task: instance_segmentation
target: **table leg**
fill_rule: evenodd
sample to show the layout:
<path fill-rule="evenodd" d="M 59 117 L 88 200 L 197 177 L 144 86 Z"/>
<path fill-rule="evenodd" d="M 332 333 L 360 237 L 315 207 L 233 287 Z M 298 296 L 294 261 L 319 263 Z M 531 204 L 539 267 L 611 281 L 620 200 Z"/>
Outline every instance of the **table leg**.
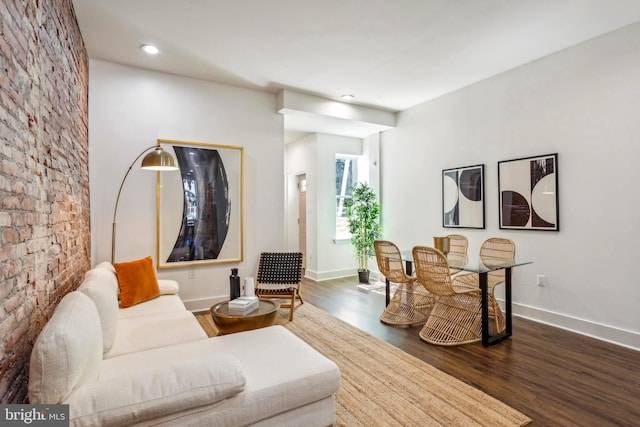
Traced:
<path fill-rule="evenodd" d="M 505 268 L 505 306 L 506 326 L 504 331 L 499 334 L 493 336 L 489 336 L 488 325 L 488 306 L 487 283 L 487 273 L 480 274 L 480 284 L 482 291 L 482 342 L 485 347 L 494 345 L 504 340 L 512 335 L 512 286 L 511 273 L 512 268 Z M 483 286 L 483 274 L 484 276 L 484 289 Z"/>
<path fill-rule="evenodd" d="M 406 275 L 411 276 L 413 273 L 413 264 L 412 260 L 405 260 Z"/>
<path fill-rule="evenodd" d="M 481 324 L 482 342 L 483 346 L 488 347 L 490 338 L 489 334 L 488 311 L 488 276 L 487 272 L 482 272 L 484 273 L 479 273 L 479 284 L 481 291 Z"/>
<path fill-rule="evenodd" d="M 389 280 L 385 278 L 385 297 L 386 305 L 384 306 L 388 306 L 390 301 L 390 284 Z"/>
<path fill-rule="evenodd" d="M 386 306 L 388 306 L 390 301 L 390 284 L 389 280 L 385 278 L 385 298 Z M 413 272 L 413 265 L 412 267 L 413 262 L 410 260 L 405 260 L 405 264 L 406 272 L 407 275 L 411 276 Z"/>
<path fill-rule="evenodd" d="M 505 268 L 505 304 L 506 326 L 505 331 L 508 337 L 512 335 L 512 285 L 511 268 Z"/>

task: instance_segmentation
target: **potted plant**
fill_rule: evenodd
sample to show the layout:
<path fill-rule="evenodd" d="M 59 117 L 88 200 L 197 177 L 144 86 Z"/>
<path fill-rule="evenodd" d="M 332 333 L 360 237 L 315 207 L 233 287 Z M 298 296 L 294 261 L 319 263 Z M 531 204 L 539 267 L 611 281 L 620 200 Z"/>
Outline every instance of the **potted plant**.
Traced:
<path fill-rule="evenodd" d="M 358 261 L 358 271 L 360 283 L 369 283 L 368 258 L 375 255 L 374 241 L 381 237 L 380 210 L 380 205 L 377 200 L 376 194 L 367 183 L 358 183 L 351 188 L 352 194 L 352 199 L 345 201 L 345 212 L 355 256 Z"/>

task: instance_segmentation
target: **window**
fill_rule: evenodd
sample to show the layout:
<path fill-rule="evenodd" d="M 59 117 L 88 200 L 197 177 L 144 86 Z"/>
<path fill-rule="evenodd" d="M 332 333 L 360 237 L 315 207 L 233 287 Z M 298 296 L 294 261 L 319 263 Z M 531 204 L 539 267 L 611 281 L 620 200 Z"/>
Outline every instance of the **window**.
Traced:
<path fill-rule="evenodd" d="M 357 157 L 341 155 L 336 155 L 336 238 L 349 238 L 350 234 L 348 230 L 348 222 L 345 213 L 344 202 L 352 197 L 351 191 L 351 187 L 357 183 Z"/>

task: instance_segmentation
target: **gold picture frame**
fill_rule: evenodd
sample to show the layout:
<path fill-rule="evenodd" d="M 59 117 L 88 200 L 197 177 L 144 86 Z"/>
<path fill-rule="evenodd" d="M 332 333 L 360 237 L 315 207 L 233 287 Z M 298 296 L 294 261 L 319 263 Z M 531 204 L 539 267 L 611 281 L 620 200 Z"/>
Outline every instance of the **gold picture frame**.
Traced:
<path fill-rule="evenodd" d="M 157 260 L 159 269 L 227 263 L 237 263 L 243 261 L 243 241 L 244 147 L 198 142 L 158 139 L 158 144 L 177 158 L 180 169 L 176 172 L 157 173 Z"/>

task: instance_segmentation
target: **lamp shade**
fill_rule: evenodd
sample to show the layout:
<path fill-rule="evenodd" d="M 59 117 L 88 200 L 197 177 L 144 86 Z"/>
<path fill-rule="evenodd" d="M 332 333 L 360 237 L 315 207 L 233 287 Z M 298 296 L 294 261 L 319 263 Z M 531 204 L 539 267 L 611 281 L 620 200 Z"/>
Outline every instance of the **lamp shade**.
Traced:
<path fill-rule="evenodd" d="M 155 149 L 147 154 L 143 159 L 141 165 L 141 169 L 163 171 L 173 170 L 177 170 L 178 166 L 176 160 L 170 153 L 166 152 L 163 148 L 158 145 Z"/>

